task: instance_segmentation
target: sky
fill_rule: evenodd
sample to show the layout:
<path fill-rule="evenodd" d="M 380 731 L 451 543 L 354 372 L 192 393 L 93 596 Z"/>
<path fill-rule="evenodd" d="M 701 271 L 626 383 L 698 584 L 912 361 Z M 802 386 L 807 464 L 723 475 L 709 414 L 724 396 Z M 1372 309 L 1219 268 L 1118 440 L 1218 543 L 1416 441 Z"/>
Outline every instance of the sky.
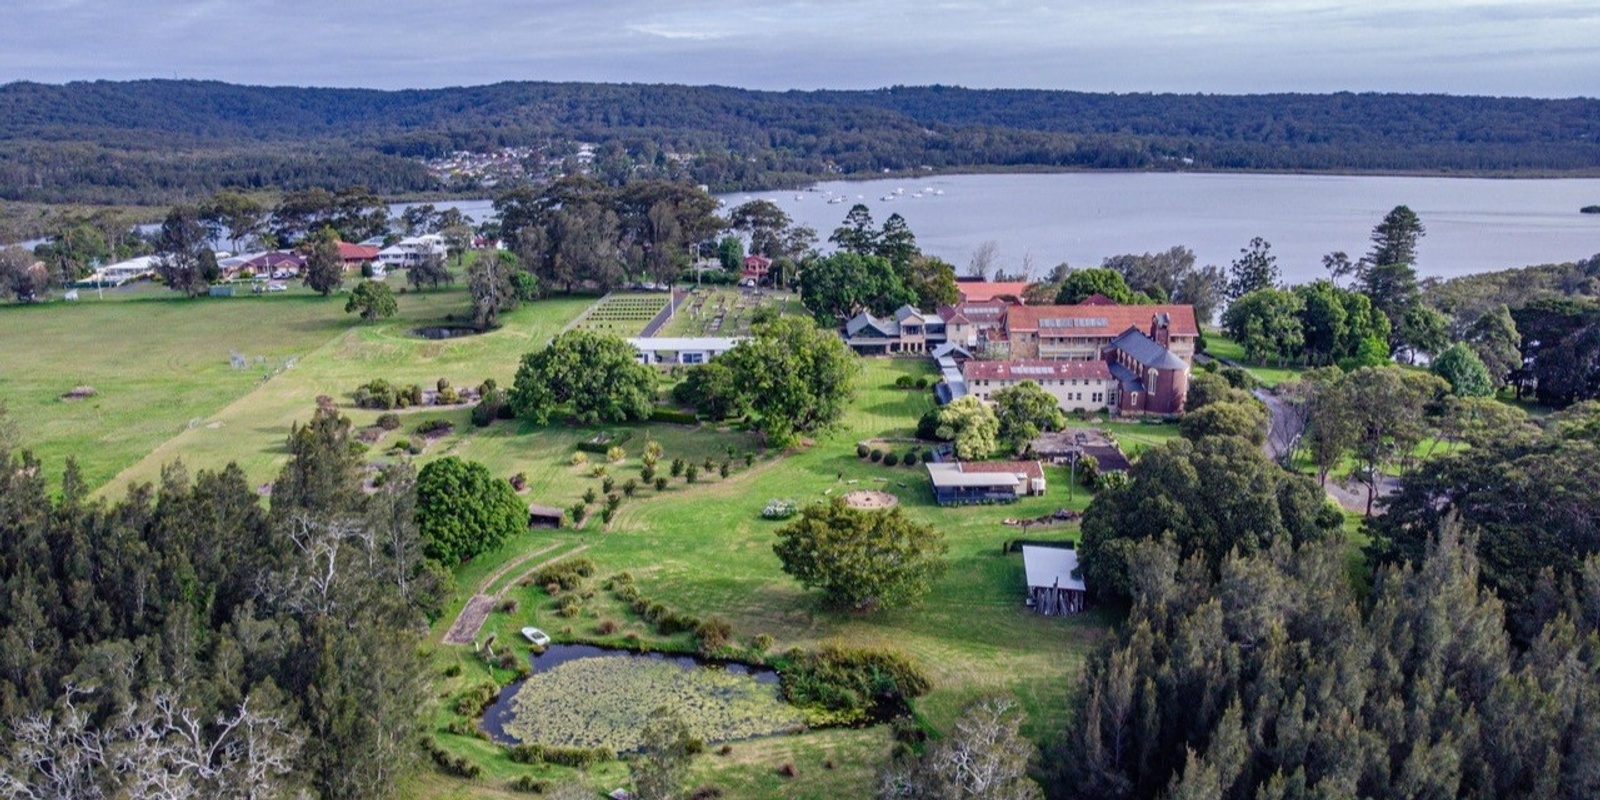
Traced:
<path fill-rule="evenodd" d="M 907 0 L 716 0 L 477 0 L 471 3 L 397 0 L 5 0 L 0 3 L 0 82 L 154 78 L 214 79 L 245 84 L 426 88 L 531 80 L 712 84 L 776 90 L 942 84 L 982 88 L 1033 88 L 1093 91 L 1213 93 L 1388 91 L 1547 97 L 1600 96 L 1600 0 L 1310 0 L 1043 0 L 1039 2 Z"/>

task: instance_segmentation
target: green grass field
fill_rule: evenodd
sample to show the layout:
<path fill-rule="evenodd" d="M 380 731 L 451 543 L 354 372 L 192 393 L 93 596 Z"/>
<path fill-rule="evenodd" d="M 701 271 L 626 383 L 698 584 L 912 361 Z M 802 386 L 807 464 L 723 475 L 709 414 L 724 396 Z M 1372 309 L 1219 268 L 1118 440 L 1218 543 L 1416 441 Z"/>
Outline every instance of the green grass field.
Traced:
<path fill-rule="evenodd" d="M 1007 507 L 937 508 L 921 467 L 886 467 L 855 458 L 858 439 L 910 437 L 918 417 L 933 404 L 932 392 L 893 388 L 897 376 L 933 376 L 931 363 L 909 359 L 866 360 L 856 396 L 843 420 L 793 453 L 762 453 L 754 436 L 733 428 L 638 425 L 623 462 L 606 467 L 619 483 L 637 474 L 645 437 L 663 445 L 662 473 L 674 457 L 718 462 L 735 453 L 730 477 L 708 471 L 695 486 L 675 479 L 664 492 L 647 487 L 625 502 L 609 527 L 592 517 L 580 530 L 531 531 L 495 553 L 458 567 L 449 608 L 434 629 L 434 643 L 480 586 L 518 602 L 516 613 L 492 613 L 483 632 L 507 644 L 521 625 L 540 624 L 560 639 L 593 638 L 600 619 L 617 621 L 616 642 L 629 633 L 664 646 L 686 646 L 687 634 L 665 640 L 598 592 L 573 619 L 558 618 L 542 588 L 519 585 L 522 576 L 548 560 L 580 553 L 596 562 L 600 577 L 629 570 L 644 595 L 686 614 L 729 619 L 739 643 L 770 634 L 777 650 L 836 642 L 902 650 L 931 674 L 936 688 L 915 704 L 917 715 L 936 729 L 948 725 L 965 702 L 985 692 L 1012 692 L 1030 712 L 1026 732 L 1040 742 L 1056 736 L 1085 658 L 1103 638 L 1110 619 L 1101 613 L 1069 619 L 1039 617 L 1023 608 L 1021 556 L 1001 554 L 1003 542 L 1021 533 L 1001 520 L 1043 514 L 1068 504 L 1064 469 L 1050 468 L 1050 494 Z M 507 316 L 502 330 L 443 342 L 421 339 L 411 329 L 467 311 L 464 290 L 402 295 L 398 318 L 367 326 L 344 314 L 342 300 L 291 292 L 276 296 L 187 301 L 139 290 L 102 302 L 0 308 L 0 337 L 28 345 L 0 351 L 0 392 L 20 424 L 24 439 L 58 476 L 62 459 L 74 454 L 104 496 L 158 477 L 162 465 L 181 458 L 191 470 L 239 462 L 253 482 L 271 481 L 286 456 L 282 443 L 292 423 L 309 418 L 318 394 L 333 396 L 359 425 L 371 424 L 379 412 L 349 409 L 349 392 L 372 378 L 429 385 L 442 376 L 461 387 L 492 377 L 508 385 L 522 354 L 538 347 L 593 306 L 593 298 L 558 298 L 529 304 Z M 815 502 L 855 488 L 880 488 L 898 495 L 909 514 L 940 529 L 950 547 L 948 571 L 921 606 L 866 616 L 832 611 L 782 573 L 771 547 L 780 524 L 760 519 L 759 510 L 773 497 Z M 697 757 L 693 780 L 722 786 L 728 797 L 850 797 L 870 795 L 890 745 L 885 729 L 814 731 L 735 743 L 730 754 Z M 540 428 L 509 420 L 473 429 L 464 408 L 401 411 L 403 425 L 372 448 L 373 459 L 426 419 L 448 418 L 456 431 L 430 443 L 419 463 L 452 453 L 483 462 L 498 476 L 527 473 L 526 501 L 568 507 L 602 479 L 571 460 L 576 444 L 595 430 L 558 424 Z M 514 776 L 577 777 L 606 790 L 627 784 L 626 764 L 604 764 L 579 777 L 561 767 L 514 765 L 497 745 L 441 731 L 453 719 L 452 697 L 492 674 L 469 647 L 432 644 L 435 734 L 446 748 L 482 764 L 485 775 L 470 783 L 426 771 L 407 788 L 415 798 L 500 797 Z M 1115 426 L 1126 448 L 1170 438 L 1170 426 Z M 100 392 L 88 401 L 64 402 L 56 397 L 82 383 Z M 1076 537 L 1075 527 L 1029 531 L 1029 537 Z M 784 779 L 776 770 L 794 763 L 801 777 Z M 233 351 L 249 357 L 247 369 L 230 366 Z M 1081 490 L 1070 504 L 1081 509 L 1089 499 Z"/>
<path fill-rule="evenodd" d="M 1207 347 L 1206 353 L 1211 356 L 1232 361 L 1240 364 L 1261 383 L 1269 388 L 1283 382 L 1295 379 L 1305 371 L 1305 367 L 1293 365 L 1286 367 L 1279 367 L 1252 364 L 1245 360 L 1243 346 L 1228 338 L 1219 331 L 1207 331 L 1205 338 Z"/>

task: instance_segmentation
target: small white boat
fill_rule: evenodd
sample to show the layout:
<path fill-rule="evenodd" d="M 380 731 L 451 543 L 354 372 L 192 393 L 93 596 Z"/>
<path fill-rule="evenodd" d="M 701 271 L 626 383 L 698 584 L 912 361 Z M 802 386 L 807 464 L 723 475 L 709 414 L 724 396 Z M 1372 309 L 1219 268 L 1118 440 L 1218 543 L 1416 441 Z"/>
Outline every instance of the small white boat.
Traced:
<path fill-rule="evenodd" d="M 794 196 L 794 200 L 798 201 L 802 201 L 805 199 L 803 194 L 798 194 Z"/>
<path fill-rule="evenodd" d="M 941 196 L 945 194 L 944 190 L 940 190 L 936 189 L 937 190 L 934 190 L 933 194 L 937 196 Z"/>
<path fill-rule="evenodd" d="M 537 627 L 524 627 L 521 630 L 521 635 L 531 643 L 537 646 L 545 646 L 549 645 L 551 641 L 550 637 Z"/>
<path fill-rule="evenodd" d="M 828 204 L 842 204 L 845 199 L 843 196 L 834 196 L 828 200 Z"/>
<path fill-rule="evenodd" d="M 886 202 L 892 201 L 896 199 L 895 195 L 891 194 L 885 194 L 881 199 L 881 201 Z"/>
<path fill-rule="evenodd" d="M 920 198 L 924 195 L 920 192 L 914 192 L 911 196 L 911 197 L 916 198 Z"/>

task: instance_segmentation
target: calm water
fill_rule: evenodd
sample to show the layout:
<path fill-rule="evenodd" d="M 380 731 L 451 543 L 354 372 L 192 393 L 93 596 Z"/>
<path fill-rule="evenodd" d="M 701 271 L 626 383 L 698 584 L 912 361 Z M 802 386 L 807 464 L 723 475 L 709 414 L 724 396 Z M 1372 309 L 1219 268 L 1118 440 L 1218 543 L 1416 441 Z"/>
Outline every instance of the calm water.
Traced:
<path fill-rule="evenodd" d="M 1161 251 L 1178 244 L 1194 249 L 1200 262 L 1226 266 L 1255 235 L 1270 241 L 1286 280 L 1297 282 L 1322 276 L 1321 256 L 1340 249 L 1356 258 L 1367 251 L 1370 232 L 1388 210 L 1403 203 L 1418 213 L 1428 232 L 1419 245 L 1419 273 L 1446 276 L 1581 259 L 1600 253 L 1600 216 L 1579 214 L 1581 206 L 1600 203 L 1600 179 L 1510 180 L 1439 178 L 1210 174 L 1074 173 L 1070 174 L 950 176 L 817 184 L 817 191 L 745 193 L 724 196 L 731 206 L 752 198 L 771 199 L 798 221 L 814 227 L 825 240 L 855 201 L 868 204 L 878 224 L 896 211 L 905 217 L 923 250 L 952 262 L 963 273 L 975 249 L 987 241 L 997 242 L 997 261 L 1009 272 L 1018 271 L 1029 256 L 1038 275 L 1064 260 L 1075 266 L 1095 266 L 1108 255 Z M 829 205 L 827 193 L 844 194 L 846 202 Z M 890 202 L 880 199 L 898 189 L 905 191 Z"/>

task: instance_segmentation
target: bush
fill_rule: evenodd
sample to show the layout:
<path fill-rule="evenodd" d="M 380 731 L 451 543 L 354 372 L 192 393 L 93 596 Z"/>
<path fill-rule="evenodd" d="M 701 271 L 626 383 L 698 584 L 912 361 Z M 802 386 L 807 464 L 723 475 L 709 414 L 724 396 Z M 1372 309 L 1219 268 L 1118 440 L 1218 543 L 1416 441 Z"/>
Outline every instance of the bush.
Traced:
<path fill-rule="evenodd" d="M 808 652 L 791 651 L 779 664 L 783 694 L 792 704 L 826 712 L 827 718 L 844 723 L 854 723 L 878 716 L 891 716 L 903 710 L 907 700 L 926 694 L 932 686 L 928 677 L 903 656 L 895 653 L 827 645 L 820 650 Z"/>
<path fill-rule="evenodd" d="M 865 444 L 858 444 L 856 447 L 856 454 L 858 458 L 867 458 L 871 451 L 871 449 Z"/>
<path fill-rule="evenodd" d="M 609 462 L 615 463 L 623 461 L 627 455 L 623 447 L 617 446 L 612 446 L 606 452 L 606 457 Z"/>
<path fill-rule="evenodd" d="M 916 438 L 925 441 L 947 441 L 939 436 L 937 432 L 940 426 L 938 407 L 934 407 L 925 412 L 919 419 L 916 431 Z"/>
<path fill-rule="evenodd" d="M 919 457 L 917 451 L 908 451 L 903 457 L 902 462 L 907 466 L 915 466 L 919 461 Z"/>
<path fill-rule="evenodd" d="M 376 421 L 376 425 L 381 429 L 390 431 L 398 429 L 401 425 L 401 420 L 398 414 L 389 412 L 379 415 Z"/>
<path fill-rule="evenodd" d="M 583 770 L 604 762 L 617 759 L 615 752 L 606 747 L 565 747 L 543 746 L 542 760 L 548 763 Z"/>
<path fill-rule="evenodd" d="M 436 389 L 441 392 L 442 392 L 451 387 L 450 381 L 444 377 L 440 377 L 436 382 Z"/>
<path fill-rule="evenodd" d="M 654 480 L 653 485 L 657 492 L 665 490 L 669 484 L 669 480 L 663 476 L 657 476 Z"/>
<path fill-rule="evenodd" d="M 648 483 L 654 480 L 657 472 L 655 466 L 650 464 L 645 464 L 640 471 L 640 477 L 643 482 Z"/>
<path fill-rule="evenodd" d="M 930 381 L 925 377 L 917 377 L 914 384 L 915 388 L 919 390 L 925 390 L 930 386 Z"/>
<path fill-rule="evenodd" d="M 693 413 L 656 405 L 650 413 L 650 421 L 684 425 L 699 425 L 699 418 Z"/>
<path fill-rule="evenodd" d="M 614 477 L 607 476 L 602 481 L 602 486 L 601 491 L 608 494 L 612 492 L 616 484 Z"/>
<path fill-rule="evenodd" d="M 888 452 L 883 457 L 882 462 L 884 466 L 891 467 L 897 466 L 899 463 L 899 456 L 893 452 Z"/>
<path fill-rule="evenodd" d="M 871 450 L 869 457 L 872 462 L 877 463 L 882 461 L 884 457 L 884 452 L 880 449 L 875 448 Z"/>
<path fill-rule="evenodd" d="M 476 718 L 482 715 L 485 709 L 494 703 L 498 697 L 499 691 L 497 686 L 492 683 L 481 683 L 471 687 L 456 699 L 455 709 L 458 714 L 470 718 Z"/>
<path fill-rule="evenodd" d="M 419 424 L 415 431 L 418 435 L 427 436 L 431 436 L 444 435 L 450 433 L 453 429 L 453 424 L 447 420 L 439 419 L 432 419 Z"/>
<path fill-rule="evenodd" d="M 587 487 L 582 496 L 583 503 L 586 505 L 592 505 L 598 497 L 598 495 L 594 487 Z"/>
<path fill-rule="evenodd" d="M 528 775 L 522 775 L 508 783 L 508 788 L 513 791 L 526 793 L 543 794 L 550 786 L 548 781 Z"/>
<path fill-rule="evenodd" d="M 395 440 L 391 445 L 391 449 L 399 451 L 407 451 L 411 449 L 412 445 L 411 441 L 407 438 L 402 437 Z"/>
<path fill-rule="evenodd" d="M 607 619 L 602 621 L 595 627 L 595 635 L 608 636 L 613 634 L 617 631 L 619 626 L 614 620 Z"/>
<path fill-rule="evenodd" d="M 570 618 L 576 616 L 581 609 L 581 599 L 571 593 L 562 595 L 557 605 L 557 614 L 564 618 Z"/>
<path fill-rule="evenodd" d="M 914 377 L 906 375 L 902 375 L 897 377 L 894 383 L 895 387 L 901 389 L 911 389 L 914 385 Z"/>
<path fill-rule="evenodd" d="M 686 483 L 692 484 L 697 482 L 699 473 L 699 469 L 697 465 L 691 464 L 687 466 L 684 476 Z"/>
<path fill-rule="evenodd" d="M 486 427 L 495 420 L 501 418 L 502 413 L 509 405 L 506 395 L 503 391 L 492 389 L 482 395 L 480 400 L 474 407 L 471 413 L 472 424 L 477 427 Z"/>
<path fill-rule="evenodd" d="M 638 488 L 639 484 L 637 480 L 630 478 L 622 484 L 622 491 L 624 495 L 630 498 L 634 496 Z"/>
<path fill-rule="evenodd" d="M 731 462 L 724 460 L 719 466 L 718 471 L 720 478 L 726 478 L 730 475 L 731 469 Z"/>
<path fill-rule="evenodd" d="M 761 516 L 766 519 L 775 520 L 783 520 L 792 517 L 798 510 L 797 502 L 790 499 L 771 499 L 762 511 Z"/>
<path fill-rule="evenodd" d="M 539 584 L 554 584 L 565 590 L 573 590 L 580 587 L 584 579 L 594 575 L 594 563 L 586 557 L 576 557 L 559 561 L 541 568 L 532 574 L 533 582 Z"/>
<path fill-rule="evenodd" d="M 672 459 L 670 470 L 671 476 L 675 478 L 681 476 L 685 470 L 687 463 L 682 457 Z"/>
<path fill-rule="evenodd" d="M 587 464 L 587 454 L 581 451 L 574 453 L 569 460 L 569 463 L 574 466 L 581 466 Z"/>
<path fill-rule="evenodd" d="M 437 392 L 435 400 L 435 405 L 455 405 L 459 403 L 461 399 L 459 393 L 453 388 L 448 387 Z"/>
<path fill-rule="evenodd" d="M 762 633 L 754 637 L 751 641 L 751 649 L 758 653 L 764 653 L 768 651 L 773 647 L 775 640 L 770 634 Z"/>
<path fill-rule="evenodd" d="M 732 625 L 724 619 L 714 617 L 701 623 L 696 629 L 696 635 L 700 642 L 700 650 L 702 654 L 709 654 L 718 650 L 727 645 L 732 640 Z"/>
<path fill-rule="evenodd" d="M 588 512 L 586 504 L 578 501 L 569 511 L 574 523 L 575 524 L 581 524 L 586 517 Z"/>
<path fill-rule="evenodd" d="M 525 472 L 520 472 L 510 477 L 510 483 L 514 489 L 520 492 L 526 489 L 528 479 Z"/>
<path fill-rule="evenodd" d="M 401 390 L 384 379 L 376 379 L 358 387 L 353 394 L 354 401 L 357 406 L 363 408 L 387 410 L 403 406 L 400 399 Z"/>

